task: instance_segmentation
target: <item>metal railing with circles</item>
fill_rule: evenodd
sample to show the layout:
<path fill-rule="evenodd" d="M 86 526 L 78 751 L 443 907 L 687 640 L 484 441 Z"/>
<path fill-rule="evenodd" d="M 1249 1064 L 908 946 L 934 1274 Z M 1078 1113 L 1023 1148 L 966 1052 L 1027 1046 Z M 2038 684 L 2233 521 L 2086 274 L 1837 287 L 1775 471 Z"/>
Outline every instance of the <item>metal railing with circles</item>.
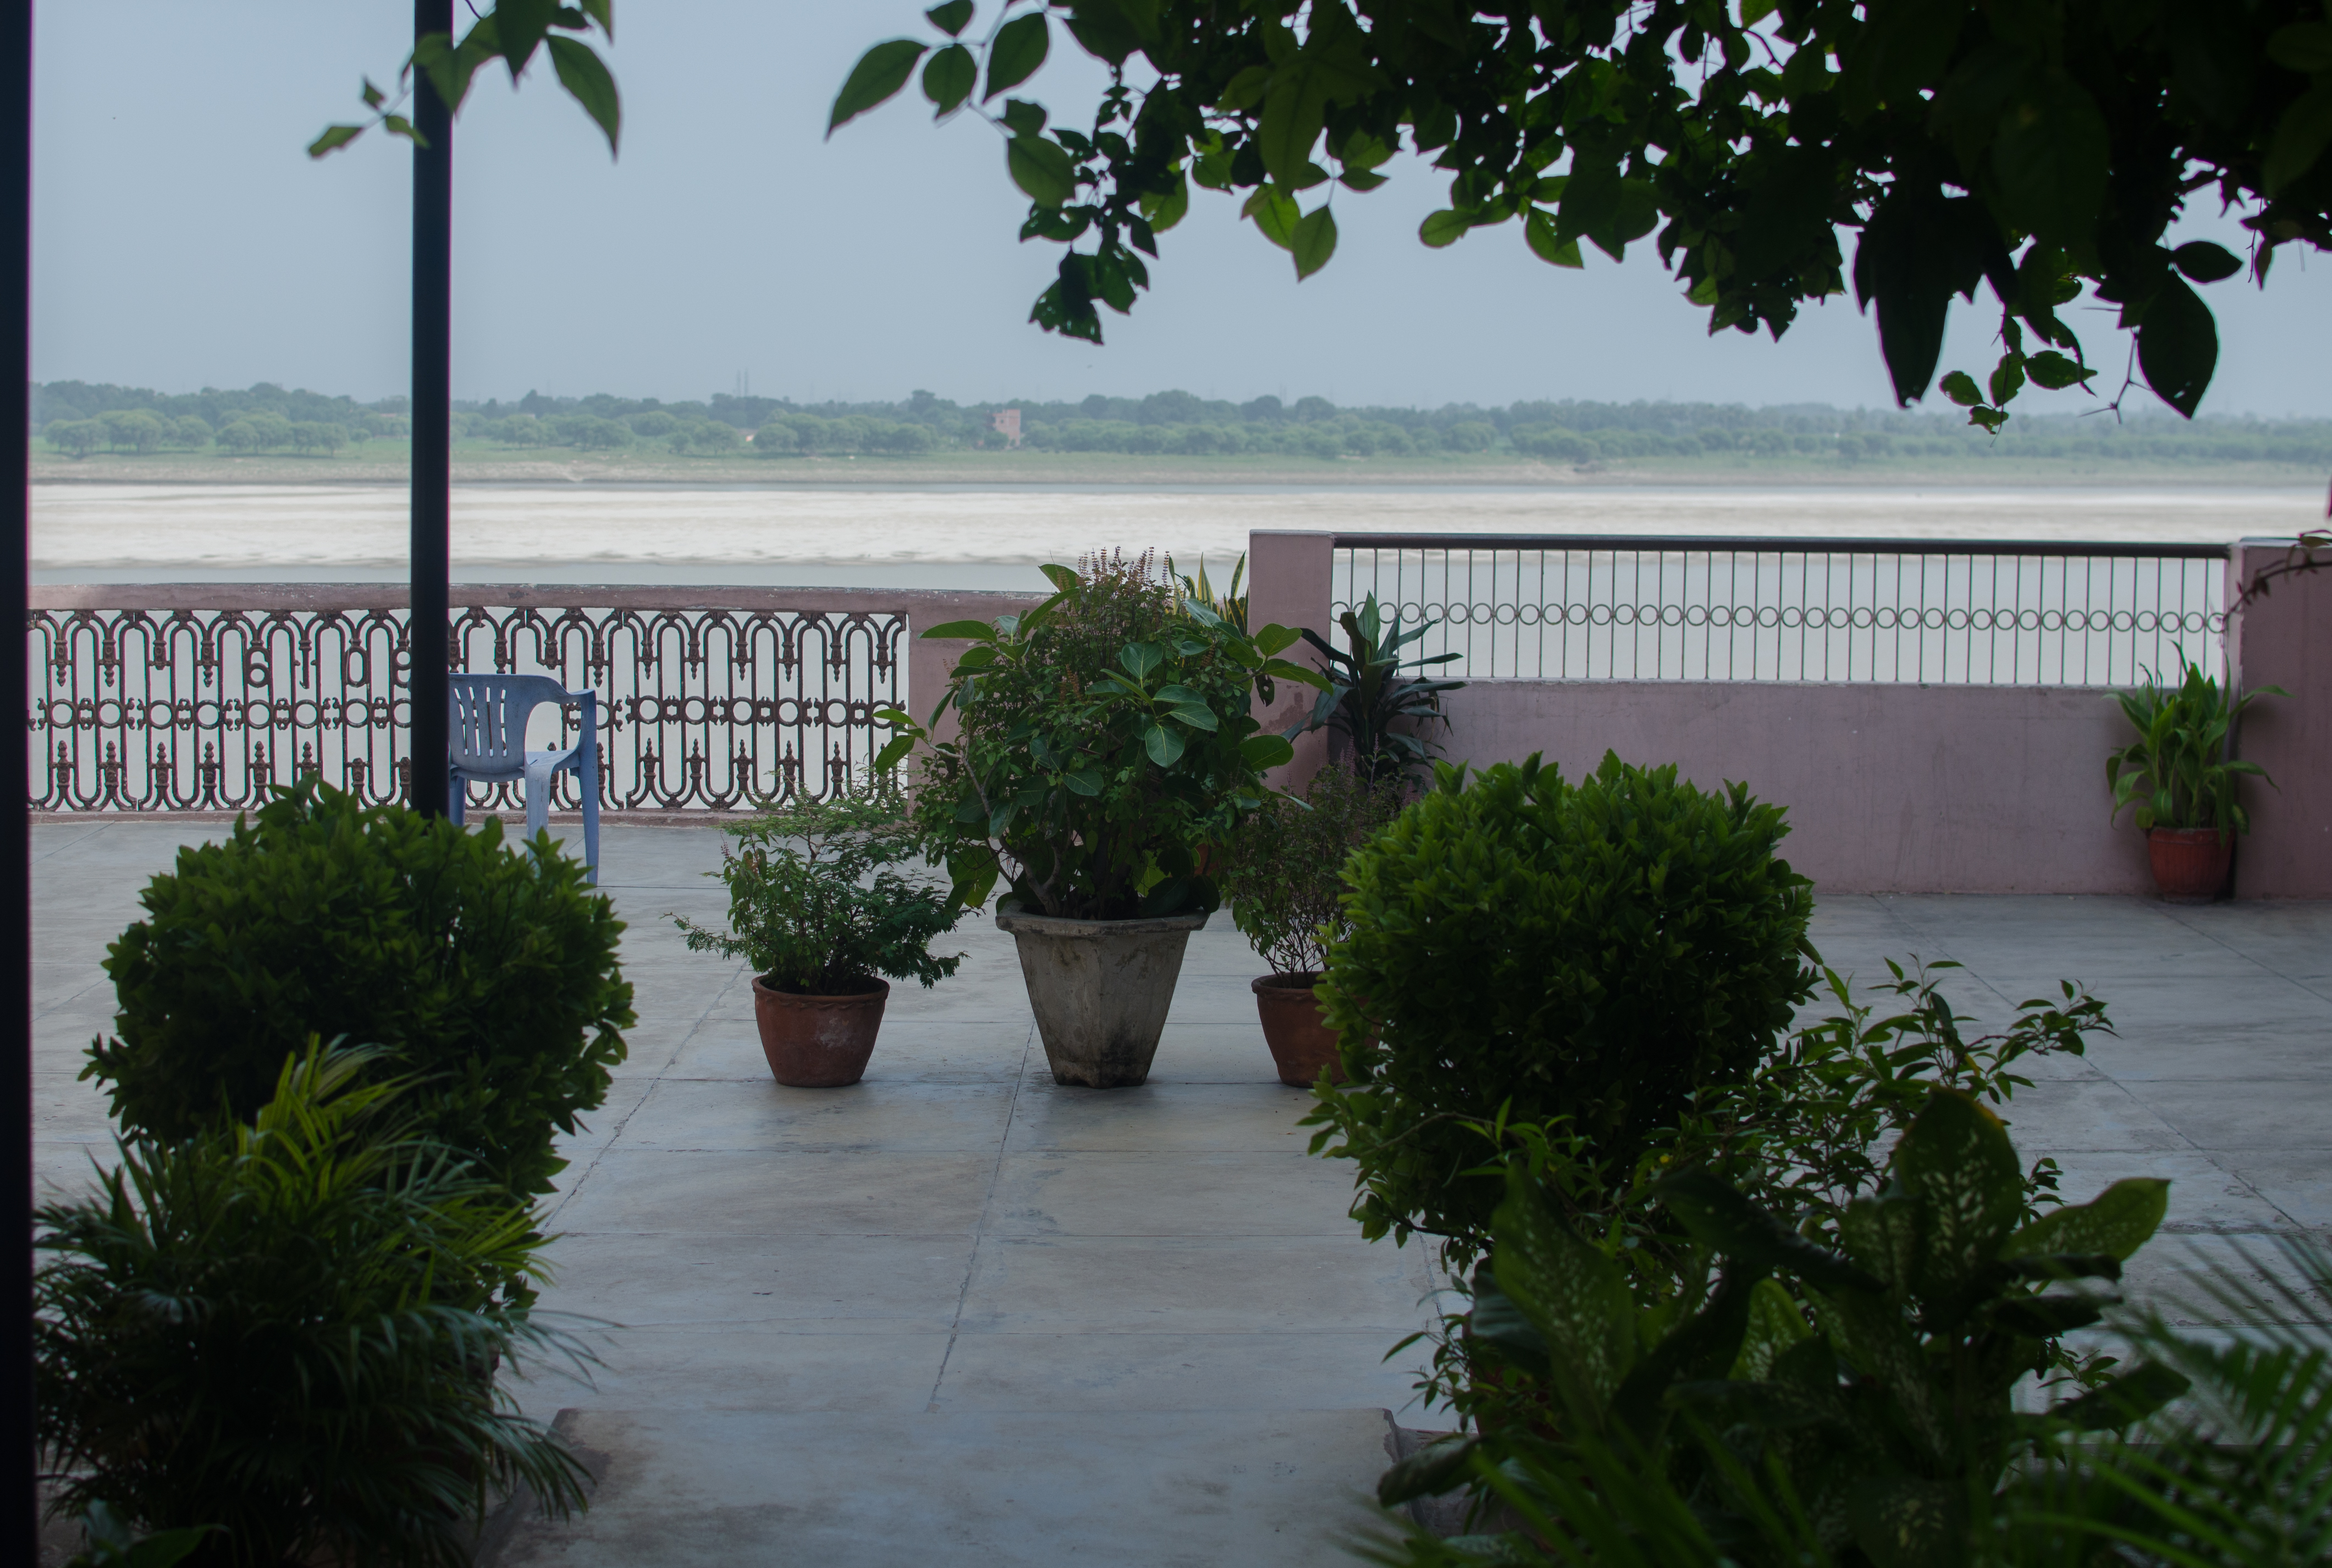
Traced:
<path fill-rule="evenodd" d="M 1409 626 L 1424 617 L 1432 627 L 1411 653 L 1459 655 L 1442 673 L 1471 678 L 1852 682 L 2120 686 L 2189 658 L 2213 671 L 2222 666 L 2228 553 L 2226 546 L 1866 540 L 1339 534 L 1334 540 L 1333 599 L 1338 615 L 1374 596 Z"/>

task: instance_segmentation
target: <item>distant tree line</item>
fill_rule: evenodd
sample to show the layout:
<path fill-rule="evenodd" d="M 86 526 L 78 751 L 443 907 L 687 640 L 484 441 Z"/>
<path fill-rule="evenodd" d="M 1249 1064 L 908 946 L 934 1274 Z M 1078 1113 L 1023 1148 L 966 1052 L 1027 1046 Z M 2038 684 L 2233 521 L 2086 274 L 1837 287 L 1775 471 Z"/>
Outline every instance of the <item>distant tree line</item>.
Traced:
<path fill-rule="evenodd" d="M 858 454 L 900 456 L 1000 446 L 989 416 L 999 408 L 1019 408 L 1024 444 L 1037 450 L 1165 456 L 1270 455 L 1320 459 L 1501 455 L 1575 465 L 1722 456 L 1781 464 L 2015 459 L 2192 464 L 2250 463 L 2332 468 L 2332 421 L 2204 416 L 2190 424 L 2165 415 L 2021 415 L 1996 439 L 1942 414 L 1688 403 L 1525 401 L 1501 406 L 1340 406 L 1323 397 L 1235 402 L 1172 390 L 1137 398 L 1093 396 L 1077 402 L 1027 400 L 958 404 L 922 390 L 899 402 L 816 403 L 717 394 L 702 401 L 546 397 L 454 405 L 454 436 L 519 448 L 562 447 L 599 453 L 644 448 L 692 455 L 791 458 Z M 225 454 L 331 454 L 354 442 L 410 435 L 404 398 L 369 404 L 263 383 L 245 390 L 176 395 L 73 381 L 33 387 L 33 430 L 68 455 L 215 448 Z"/>

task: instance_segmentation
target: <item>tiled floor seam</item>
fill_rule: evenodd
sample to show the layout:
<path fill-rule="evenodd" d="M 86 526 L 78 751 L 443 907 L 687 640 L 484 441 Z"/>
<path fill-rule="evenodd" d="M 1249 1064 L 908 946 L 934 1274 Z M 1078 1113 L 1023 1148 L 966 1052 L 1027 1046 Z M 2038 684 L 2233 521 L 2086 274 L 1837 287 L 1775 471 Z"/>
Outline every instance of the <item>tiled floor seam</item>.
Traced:
<path fill-rule="evenodd" d="M 581 1174 L 559 1195 L 559 1200 L 544 1218 L 545 1228 L 552 1224 L 576 1192 L 584 1188 L 606 1154 L 619 1143 L 629 1122 L 654 1095 L 656 1085 L 663 1082 L 666 1071 L 736 981 L 734 973 L 714 992 L 690 1028 L 680 1034 L 665 1061 L 650 1078 L 648 1088 L 616 1120 L 607 1138 L 593 1152 Z"/>
<path fill-rule="evenodd" d="M 2196 935 L 2211 941 L 2231 954 L 2246 960 L 2269 973 L 2320 999 L 2332 1001 L 2332 996 L 2299 979 L 2284 973 L 2273 965 L 2234 945 L 2217 934 L 2182 917 L 2174 906 L 2165 905 L 2165 913 L 2175 923 Z"/>
<path fill-rule="evenodd" d="M 961 1320 L 977 1269 L 981 1244 L 987 1235 L 989 1218 L 1008 1150 L 1011 1127 L 1027 1079 L 1028 1060 L 1037 1033 L 1033 1018 L 1024 1044 L 1019 1073 L 1016 1074 L 980 1215 L 974 1228 L 963 1283 L 951 1320 L 947 1341 L 926 1407 L 926 1414 L 939 1411 L 940 1393 L 960 1335 Z"/>

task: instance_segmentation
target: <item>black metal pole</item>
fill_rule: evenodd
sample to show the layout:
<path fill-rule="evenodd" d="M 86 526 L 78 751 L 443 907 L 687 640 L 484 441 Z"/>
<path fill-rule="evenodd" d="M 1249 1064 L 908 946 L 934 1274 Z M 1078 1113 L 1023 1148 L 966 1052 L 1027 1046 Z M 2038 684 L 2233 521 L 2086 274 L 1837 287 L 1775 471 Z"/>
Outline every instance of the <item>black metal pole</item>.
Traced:
<path fill-rule="evenodd" d="M 448 800 L 449 728 L 447 691 L 450 559 L 451 115 L 425 74 L 417 73 L 415 123 L 425 144 L 415 152 L 413 239 L 409 675 L 411 770 L 406 798 L 412 808 L 428 816 L 445 816 Z M 416 37 L 452 33 L 453 0 L 416 0 Z"/>
<path fill-rule="evenodd" d="M 31 913 L 28 727 L 12 721 L 0 724 L 0 778 L 14 779 L 14 804 L 0 829 L 0 951 L 16 978 L 6 987 L 14 999 L 1 1005 L 0 1136 L 7 1197 L 0 1197 L 29 1227 L 17 1244 L 5 1249 L 5 1319 L 0 1319 L 0 1408 L 9 1473 L 0 1540 L 17 1539 L 21 1562 L 38 1562 L 38 1510 L 33 1397 L 32 1280 L 29 1218 L 34 1197 L 32 1158 Z M 0 0 L 0 119 L 5 119 L 5 148 L 0 148 L 0 422 L 7 499 L 0 504 L 0 598 L 18 631 L 0 641 L 0 689 L 19 704 L 28 701 L 29 388 L 33 0 Z"/>

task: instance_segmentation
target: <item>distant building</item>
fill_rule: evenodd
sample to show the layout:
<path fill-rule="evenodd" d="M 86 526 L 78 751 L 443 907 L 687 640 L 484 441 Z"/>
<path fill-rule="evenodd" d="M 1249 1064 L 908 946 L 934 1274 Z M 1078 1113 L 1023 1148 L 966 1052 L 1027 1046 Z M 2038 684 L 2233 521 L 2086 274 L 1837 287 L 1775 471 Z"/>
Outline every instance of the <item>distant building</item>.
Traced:
<path fill-rule="evenodd" d="M 1020 410 L 1016 407 L 993 411 L 989 417 L 991 430 L 1005 436 L 1008 447 L 1016 448 L 1021 445 Z"/>

